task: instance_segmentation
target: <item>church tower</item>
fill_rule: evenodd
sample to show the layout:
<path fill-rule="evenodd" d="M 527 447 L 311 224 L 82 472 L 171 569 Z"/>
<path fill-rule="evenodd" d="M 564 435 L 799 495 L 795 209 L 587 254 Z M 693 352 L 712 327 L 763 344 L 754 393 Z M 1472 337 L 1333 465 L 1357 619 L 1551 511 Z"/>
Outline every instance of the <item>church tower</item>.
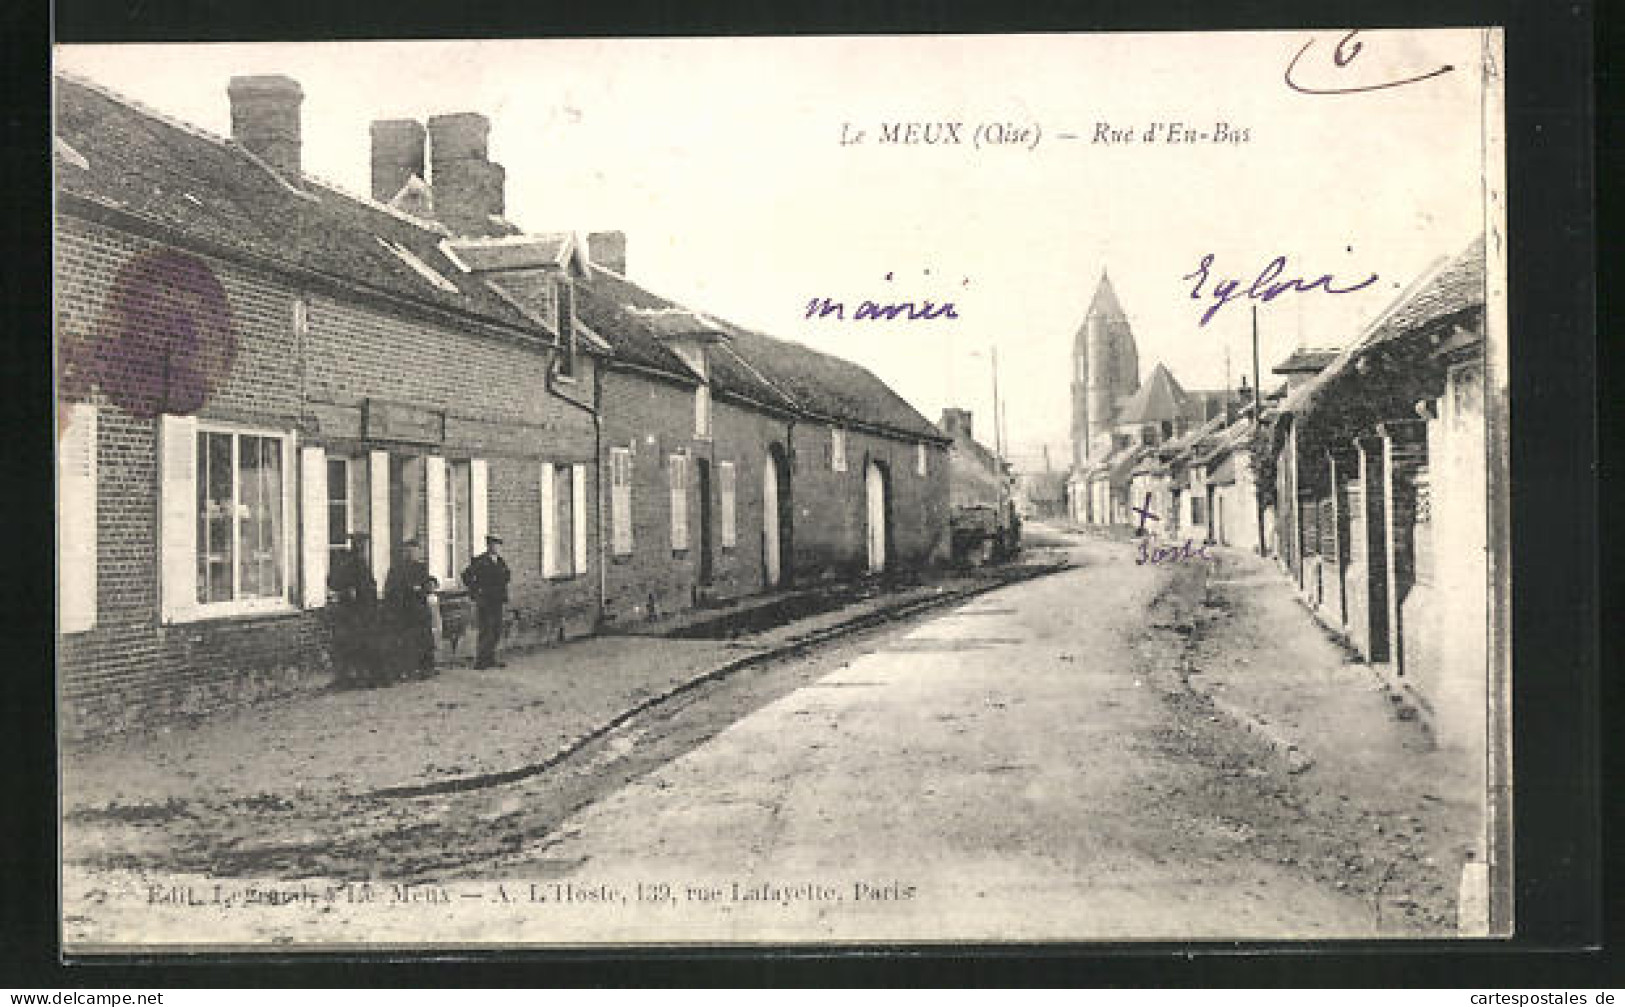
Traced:
<path fill-rule="evenodd" d="M 1119 402 L 1139 389 L 1137 350 L 1129 323 L 1104 269 L 1085 318 L 1075 337 L 1072 391 L 1072 422 L 1073 464 L 1080 467 L 1101 453 L 1094 442 L 1111 431 Z"/>

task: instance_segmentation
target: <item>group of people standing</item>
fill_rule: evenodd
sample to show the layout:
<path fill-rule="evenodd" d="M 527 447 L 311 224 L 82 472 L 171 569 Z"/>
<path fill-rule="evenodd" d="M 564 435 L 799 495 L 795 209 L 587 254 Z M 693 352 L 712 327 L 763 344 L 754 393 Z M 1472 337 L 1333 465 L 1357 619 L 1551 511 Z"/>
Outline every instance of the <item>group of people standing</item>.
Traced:
<path fill-rule="evenodd" d="M 441 588 L 423 561 L 417 539 L 406 540 L 387 574 L 381 603 L 368 556 L 369 536 L 365 533 L 351 533 L 348 548 L 335 557 L 328 578 L 333 634 L 332 655 L 336 684 L 345 687 L 379 686 L 414 678 L 427 678 L 435 673 L 434 615 L 430 600 Z M 488 534 L 485 552 L 475 558 L 461 574 L 475 607 L 478 638 L 475 669 L 503 666 L 496 656 L 511 575 L 500 553 L 501 537 Z"/>

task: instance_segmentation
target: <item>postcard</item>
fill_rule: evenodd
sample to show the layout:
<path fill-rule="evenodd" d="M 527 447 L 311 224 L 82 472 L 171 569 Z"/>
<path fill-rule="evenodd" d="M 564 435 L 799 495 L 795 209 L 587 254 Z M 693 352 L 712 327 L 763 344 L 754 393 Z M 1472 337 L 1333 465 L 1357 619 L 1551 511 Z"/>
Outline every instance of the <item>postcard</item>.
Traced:
<path fill-rule="evenodd" d="M 1517 931 L 1511 880 L 1508 436 L 1503 34 L 1486 29 L 356 42 L 59 46 L 55 53 L 53 162 L 62 941 L 68 954 L 222 951 L 1276 941 L 1507 937 Z"/>

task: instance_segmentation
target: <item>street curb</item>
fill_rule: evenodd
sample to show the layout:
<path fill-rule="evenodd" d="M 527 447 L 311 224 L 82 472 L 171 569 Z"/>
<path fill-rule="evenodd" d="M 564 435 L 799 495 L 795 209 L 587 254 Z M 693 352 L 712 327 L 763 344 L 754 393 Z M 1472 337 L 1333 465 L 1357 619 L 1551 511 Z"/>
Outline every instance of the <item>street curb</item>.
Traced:
<path fill-rule="evenodd" d="M 833 638 L 1006 587 L 1073 568 L 1063 563 L 1034 568 L 1025 575 L 930 597 L 868 613 L 778 645 L 753 652 L 714 667 L 640 701 L 560 747 L 540 761 L 513 769 L 422 783 L 379 788 L 355 796 L 371 798 L 409 798 L 459 793 L 508 784 L 543 773 L 638 715 L 688 691 L 754 665 L 806 651 Z"/>
<path fill-rule="evenodd" d="M 1197 634 L 1193 632 L 1182 641 L 1180 659 L 1184 672 L 1180 677 L 1190 692 L 1206 700 L 1221 714 L 1238 723 L 1249 733 L 1261 741 L 1268 750 L 1284 762 L 1289 773 L 1296 776 L 1314 767 L 1315 759 L 1304 748 L 1262 718 L 1198 685 L 1191 675 L 1191 654 Z M 1203 571 L 1202 596 L 1204 602 L 1212 596 L 1211 575 L 1213 570 L 1210 566 Z"/>
<path fill-rule="evenodd" d="M 1285 762 L 1289 773 L 1297 775 L 1313 767 L 1315 760 L 1304 749 L 1275 729 L 1265 721 L 1230 703 L 1193 686 L 1192 691 L 1205 698 L 1224 715 L 1240 723 L 1246 731 L 1259 739 L 1264 745 Z"/>

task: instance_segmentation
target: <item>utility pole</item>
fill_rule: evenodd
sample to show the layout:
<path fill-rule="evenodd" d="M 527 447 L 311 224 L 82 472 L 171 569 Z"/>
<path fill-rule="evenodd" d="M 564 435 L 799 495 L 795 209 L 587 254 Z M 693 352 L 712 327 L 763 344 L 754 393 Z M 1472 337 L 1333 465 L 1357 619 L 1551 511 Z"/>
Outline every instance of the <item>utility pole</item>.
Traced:
<path fill-rule="evenodd" d="M 1004 451 L 1000 422 L 1001 409 L 999 391 L 997 352 L 996 345 L 991 350 L 991 363 L 993 392 L 995 447 L 996 456 L 1002 462 Z"/>
<path fill-rule="evenodd" d="M 1257 303 L 1252 308 L 1253 394 L 1254 410 L 1252 420 L 1253 430 L 1258 430 L 1261 424 L 1261 411 L 1258 318 Z M 1254 486 L 1254 508 L 1257 520 L 1257 551 L 1260 556 L 1265 555 L 1265 528 L 1263 508 L 1258 504 L 1258 486 Z M 1252 468 L 1255 475 L 1258 470 L 1256 459 Z M 1254 444 L 1258 443 L 1255 437 Z"/>
<path fill-rule="evenodd" d="M 1254 422 L 1258 422 L 1260 418 L 1260 375 L 1259 352 L 1258 308 L 1255 303 L 1252 307 L 1252 338 L 1253 376 Z"/>

